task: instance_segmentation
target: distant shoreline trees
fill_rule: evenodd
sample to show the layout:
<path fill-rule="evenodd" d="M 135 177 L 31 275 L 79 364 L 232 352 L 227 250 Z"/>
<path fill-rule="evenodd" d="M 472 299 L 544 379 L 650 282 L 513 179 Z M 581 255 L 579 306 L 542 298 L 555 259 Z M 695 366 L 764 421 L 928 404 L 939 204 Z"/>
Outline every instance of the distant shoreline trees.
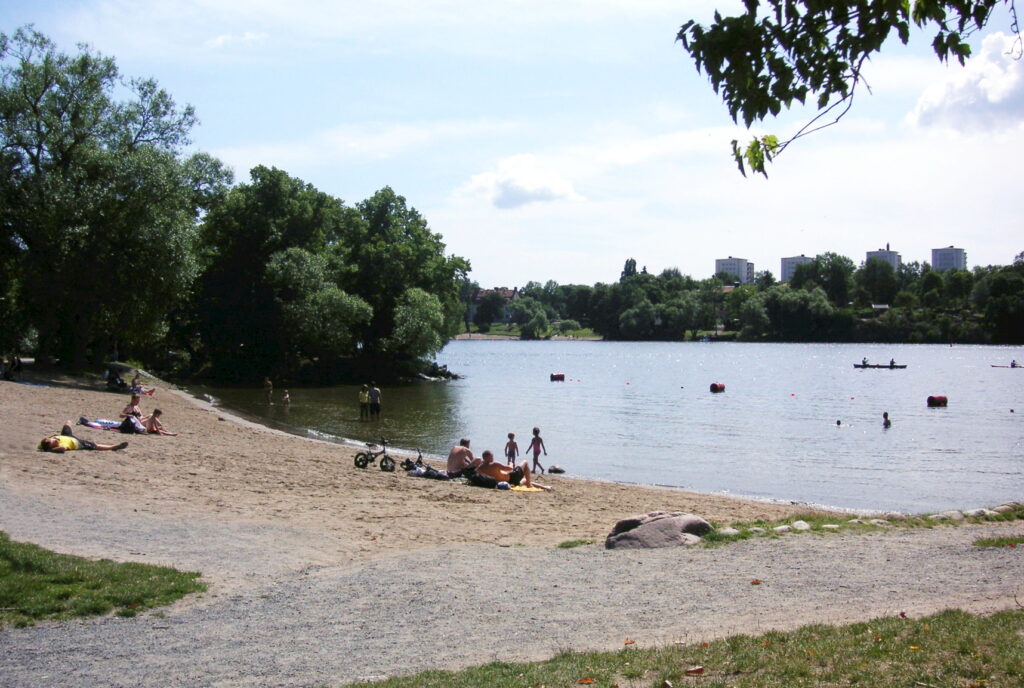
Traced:
<path fill-rule="evenodd" d="M 636 261 L 629 258 L 617 282 L 590 286 L 531 282 L 521 290 L 512 310 L 543 314 L 552 324 L 568 318 L 610 340 L 683 341 L 708 333 L 748 341 L 839 342 L 871 341 L 937 343 L 1024 343 L 1024 252 L 1010 265 L 935 272 L 927 264 L 909 263 L 897 270 L 875 258 L 858 267 L 847 257 L 828 252 L 798 267 L 790 284 L 777 284 L 769 272 L 760 273 L 752 284 L 738 285 L 726 282 L 719 276 L 699 281 L 670 268 L 657 275 L 635 271 Z M 525 323 L 529 318 L 512 316 L 514 321 Z"/>

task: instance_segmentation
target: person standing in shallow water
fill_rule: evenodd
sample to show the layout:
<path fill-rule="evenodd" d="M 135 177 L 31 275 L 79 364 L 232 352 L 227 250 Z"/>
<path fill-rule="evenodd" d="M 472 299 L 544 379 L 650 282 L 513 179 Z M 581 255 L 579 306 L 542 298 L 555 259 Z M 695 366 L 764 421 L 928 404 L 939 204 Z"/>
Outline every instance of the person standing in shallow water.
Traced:
<path fill-rule="evenodd" d="M 889 415 L 887 411 L 883 413 L 883 428 L 887 429 L 891 427 L 891 420 L 889 419 Z"/>
<path fill-rule="evenodd" d="M 381 390 L 377 387 L 375 382 L 372 381 L 368 392 L 369 396 L 369 409 L 370 419 L 379 420 L 381 412 Z"/>
<path fill-rule="evenodd" d="M 370 416 L 369 405 L 370 401 L 369 396 L 369 386 L 364 383 L 358 393 L 358 399 L 360 415 L 360 420 L 363 421 L 369 420 Z"/>

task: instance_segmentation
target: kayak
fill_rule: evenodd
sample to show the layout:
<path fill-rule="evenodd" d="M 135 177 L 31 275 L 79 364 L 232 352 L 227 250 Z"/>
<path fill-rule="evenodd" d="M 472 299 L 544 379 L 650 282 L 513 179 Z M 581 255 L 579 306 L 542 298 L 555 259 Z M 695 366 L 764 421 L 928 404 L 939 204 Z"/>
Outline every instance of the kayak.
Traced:
<path fill-rule="evenodd" d="M 1024 366 L 1019 365 L 1017 366 L 1004 365 L 990 364 L 991 367 L 998 368 L 1007 368 L 1020 369 L 1024 369 Z"/>
<path fill-rule="evenodd" d="M 861 363 L 859 364 L 853 364 L 855 368 L 863 369 L 867 368 L 874 369 L 903 369 L 907 368 L 907 364 L 896 364 L 892 365 L 888 364 L 865 364 Z"/>

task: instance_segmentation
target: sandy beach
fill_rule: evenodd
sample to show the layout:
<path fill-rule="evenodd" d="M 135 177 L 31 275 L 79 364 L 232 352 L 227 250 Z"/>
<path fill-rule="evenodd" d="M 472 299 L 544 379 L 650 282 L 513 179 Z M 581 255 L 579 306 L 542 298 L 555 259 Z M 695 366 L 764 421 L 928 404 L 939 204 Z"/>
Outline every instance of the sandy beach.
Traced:
<path fill-rule="evenodd" d="M 372 557 L 390 552 L 476 542 L 506 545 L 550 546 L 569 539 L 602 540 L 618 518 L 654 510 L 691 512 L 718 523 L 780 517 L 806 509 L 664 489 L 577 480 L 560 476 L 543 476 L 543 482 L 556 488 L 551 493 L 529 494 L 473 489 L 464 485 L 409 478 L 400 471 L 389 475 L 371 466 L 366 471 L 353 468 L 353 448 L 275 431 L 240 419 L 159 383 L 155 397 L 143 397 L 143 411 L 161 408 L 165 425 L 179 436 L 129 436 L 77 426 L 76 435 L 96 442 L 115 443 L 127 438 L 131 445 L 122 452 L 74 452 L 61 455 L 35 452 L 38 440 L 59 430 L 63 420 L 81 417 L 117 418 L 127 398 L 73 378 L 35 376 L 41 386 L 5 383 L 0 389 L 0 414 L 5 419 L 0 432 L 0 475 L 9 489 L 41 496 L 60 495 L 61 500 L 135 513 L 223 520 L 260 521 L 302 528 L 315 528 L 340 560 Z"/>
<path fill-rule="evenodd" d="M 657 510 L 691 512 L 719 524 L 786 517 L 808 508 L 657 488 L 544 476 L 551 493 L 509 493 L 353 468 L 351 448 L 274 431 L 227 414 L 157 381 L 156 396 L 143 398 L 143 411 L 161 407 L 165 424 L 177 437 L 131 436 L 126 451 L 53 454 L 36 452 L 38 441 L 78 416 L 116 418 L 128 397 L 101 390 L 100 383 L 29 371 L 24 384 L 0 382 L 0 528 L 13 537 L 67 553 L 201 570 L 210 592 L 178 603 L 158 615 L 125 620 L 115 617 L 0 631 L 0 683 L 11 686 L 58 685 L 318 685 L 503 659 L 539 659 L 562 649 L 615 648 L 625 636 L 652 643 L 821 622 L 863 619 L 904 609 L 921 614 L 952 606 L 983 612 L 1012 607 L 1024 573 L 1020 553 L 970 547 L 977 533 L 1021 534 L 1019 523 L 884 533 L 871 536 L 806 536 L 756 541 L 715 549 L 611 552 L 600 546 L 613 523 L 626 516 Z M 482 652 L 450 642 L 455 637 L 493 637 L 503 649 Z M 119 442 L 125 435 L 76 426 L 76 435 L 98 442 Z M 559 542 L 583 539 L 598 544 L 569 550 L 554 548 Z M 770 580 L 751 597 L 749 578 Z"/>

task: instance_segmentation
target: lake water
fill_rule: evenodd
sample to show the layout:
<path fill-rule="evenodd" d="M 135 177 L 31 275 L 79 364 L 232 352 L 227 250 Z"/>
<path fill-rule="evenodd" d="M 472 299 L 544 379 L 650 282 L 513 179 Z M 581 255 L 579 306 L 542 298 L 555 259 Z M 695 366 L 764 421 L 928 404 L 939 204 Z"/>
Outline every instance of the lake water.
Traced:
<path fill-rule="evenodd" d="M 197 388 L 193 391 L 212 394 L 223 406 L 293 431 L 336 440 L 377 441 L 383 435 L 397 448 L 422 448 L 426 455 L 443 456 L 459 437 L 471 437 L 475 452 L 490 448 L 500 457 L 508 432 L 515 432 L 522 451 L 528 445 L 532 426 L 540 426 L 549 454 L 541 463 L 564 466 L 569 475 L 848 508 L 916 512 L 995 505 L 1008 500 L 1024 500 L 1024 371 L 990 366 L 1024 360 L 1024 347 L 910 345 L 454 341 L 437 358 L 464 378 L 442 383 L 419 382 L 383 387 L 383 419 L 373 422 L 359 422 L 355 386 L 291 390 L 292 405 L 265 405 L 260 390 Z M 872 361 L 906 363 L 904 370 L 855 370 L 852 365 L 864 357 Z M 926 408 L 928 395 L 947 395 L 948 408 Z M 710 394 L 711 382 L 725 383 L 725 393 Z M 894 425 L 882 428 L 882 411 L 888 411 Z M 550 373 L 564 373 L 566 382 L 550 382 Z"/>

